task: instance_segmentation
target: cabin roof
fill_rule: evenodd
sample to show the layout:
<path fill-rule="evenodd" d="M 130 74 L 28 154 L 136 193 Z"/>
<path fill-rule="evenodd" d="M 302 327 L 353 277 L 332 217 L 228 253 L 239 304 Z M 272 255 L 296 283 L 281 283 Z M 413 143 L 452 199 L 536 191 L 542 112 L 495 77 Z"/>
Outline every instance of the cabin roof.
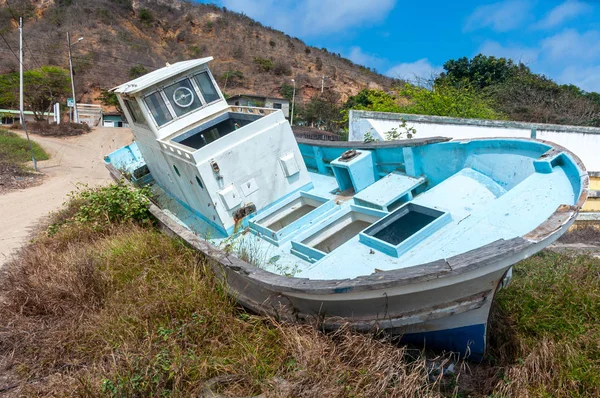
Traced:
<path fill-rule="evenodd" d="M 125 94 L 133 94 L 143 90 L 156 84 L 186 71 L 207 63 L 213 59 L 213 57 L 207 57 L 203 58 L 178 62 L 151 72 L 114 88 L 110 90 L 112 91 Z"/>

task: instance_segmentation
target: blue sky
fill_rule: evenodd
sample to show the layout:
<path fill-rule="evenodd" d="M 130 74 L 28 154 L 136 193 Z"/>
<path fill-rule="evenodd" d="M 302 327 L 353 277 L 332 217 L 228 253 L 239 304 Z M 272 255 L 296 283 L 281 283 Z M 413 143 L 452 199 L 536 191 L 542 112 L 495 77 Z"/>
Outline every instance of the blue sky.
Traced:
<path fill-rule="evenodd" d="M 526 63 L 534 72 L 545 74 L 560 83 L 573 83 L 588 91 L 600 91 L 600 0 L 507 0 L 503 1 L 439 0 L 375 0 L 216 0 L 216 4 L 243 13 L 267 25 L 299 38 L 311 45 L 339 53 L 357 63 L 376 68 L 381 73 L 400 78 L 428 77 L 440 71 L 445 60 L 464 56 L 471 57 L 479 53 L 512 58 Z"/>

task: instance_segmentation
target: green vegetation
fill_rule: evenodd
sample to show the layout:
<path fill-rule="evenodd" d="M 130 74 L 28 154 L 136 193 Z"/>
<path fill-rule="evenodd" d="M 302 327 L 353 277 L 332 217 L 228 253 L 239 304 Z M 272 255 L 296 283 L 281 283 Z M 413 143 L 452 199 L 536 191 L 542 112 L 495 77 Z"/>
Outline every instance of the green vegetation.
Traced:
<path fill-rule="evenodd" d="M 409 104 L 400 108 L 402 113 L 457 117 L 462 118 L 489 119 L 504 119 L 504 116 L 493 108 L 493 102 L 468 84 L 458 87 L 448 84 L 439 83 L 434 85 L 431 89 L 423 88 L 407 84 L 399 92 L 400 96 L 408 99 Z"/>
<path fill-rule="evenodd" d="M 526 65 L 504 58 L 498 58 L 491 56 L 485 56 L 480 54 L 471 59 L 463 58 L 456 60 L 450 60 L 444 64 L 445 71 L 436 79 L 435 84 L 451 85 L 459 89 L 466 85 L 475 89 L 475 91 L 491 100 L 496 111 L 505 115 L 512 120 L 547 123 L 600 126 L 600 93 L 588 93 L 572 85 L 560 85 L 543 75 L 533 73 Z"/>
<path fill-rule="evenodd" d="M 6 267 L 8 275 L 0 293 L 4 303 L 0 310 L 4 324 L 0 339 L 0 357 L 11 357 L 7 386 L 19 386 L 21 396 L 73 395 L 140 396 L 202 396 L 212 392 L 230 396 L 383 396 L 594 397 L 600 389 L 600 259 L 543 252 L 515 266 L 512 284 L 500 292 L 493 320 L 489 361 L 481 365 L 457 363 L 455 376 L 433 376 L 422 352 L 391 344 L 387 339 L 353 333 L 344 328 L 335 333 L 325 334 L 310 325 L 287 324 L 246 312 L 226 293 L 227 289 L 200 255 L 177 240 L 155 230 L 142 193 L 118 184 L 100 189 L 83 189 L 72 195 L 67 207 L 53 217 L 50 233 L 40 235 L 24 249 L 20 258 Z M 438 364 L 447 363 L 448 357 L 428 358 Z"/>
<path fill-rule="evenodd" d="M 152 13 L 146 8 L 141 8 L 139 11 L 138 16 L 139 20 L 144 24 L 148 26 L 152 24 L 154 21 L 154 17 Z"/>
<path fill-rule="evenodd" d="M 94 99 L 101 101 L 102 105 L 109 107 L 114 107 L 122 115 L 124 115 L 123 111 L 118 100 L 115 92 L 109 91 L 105 89 L 101 89 L 99 96 Z"/>
<path fill-rule="evenodd" d="M 129 77 L 133 79 L 144 75 L 148 73 L 148 70 L 142 65 L 134 65 L 136 66 L 132 66 L 129 70 Z"/>
<path fill-rule="evenodd" d="M 292 101 L 294 92 L 294 86 L 288 83 L 283 83 L 279 90 L 280 95 L 284 98 L 290 101 Z"/>
<path fill-rule="evenodd" d="M 507 396 L 571 397 L 583 397 L 596 396 L 600 389 L 600 259 L 587 256 L 575 256 L 545 252 L 541 253 L 516 265 L 510 287 L 500 292 L 492 335 L 492 359 L 501 364 L 501 378 L 496 390 Z"/>
<path fill-rule="evenodd" d="M 23 76 L 24 84 L 24 101 L 26 108 L 34 112 L 36 120 L 43 120 L 45 113 L 50 112 L 52 107 L 55 102 L 63 102 L 71 92 L 70 79 L 68 70 L 54 66 L 42 66 L 41 68 L 25 71 Z M 19 94 L 19 77 L 18 72 L 12 72 L 4 75 L 0 75 L 0 108 L 5 108 L 14 109 L 18 108 Z"/>
<path fill-rule="evenodd" d="M 274 64 L 272 60 L 260 57 L 254 57 L 253 61 L 257 66 L 260 72 L 264 73 L 268 73 L 269 72 L 273 69 L 274 65 Z"/>
<path fill-rule="evenodd" d="M 227 88 L 228 84 L 233 87 L 238 86 L 242 84 L 244 80 L 244 76 L 242 72 L 238 70 L 228 70 L 219 77 L 219 80 L 222 85 L 222 89 L 224 90 Z"/>
<path fill-rule="evenodd" d="M 0 163 L 15 163 L 22 164 L 31 161 L 31 153 L 27 139 L 21 137 L 14 133 L 0 129 Z M 44 150 L 38 143 L 32 141 L 33 150 L 36 160 L 45 160 L 49 159 L 49 155 Z"/>

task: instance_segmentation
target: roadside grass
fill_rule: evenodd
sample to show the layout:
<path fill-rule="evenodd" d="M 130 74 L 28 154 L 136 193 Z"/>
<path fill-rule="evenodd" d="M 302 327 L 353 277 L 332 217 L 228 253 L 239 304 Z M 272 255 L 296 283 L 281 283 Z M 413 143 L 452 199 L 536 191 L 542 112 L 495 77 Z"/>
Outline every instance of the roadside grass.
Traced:
<path fill-rule="evenodd" d="M 0 129 L 0 162 L 14 164 L 19 166 L 31 160 L 31 154 L 27 140 L 12 132 Z M 38 143 L 32 141 L 33 152 L 37 160 L 45 160 L 49 159 L 49 155 L 44 150 Z"/>
<path fill-rule="evenodd" d="M 600 259 L 584 255 L 571 255 L 544 251 L 515 265 L 512 285 L 499 293 L 492 325 L 491 358 L 496 367 L 499 380 L 494 389 L 495 396 L 570 397 L 583 397 L 600 396 Z"/>
<path fill-rule="evenodd" d="M 493 322 L 490 361 L 482 365 L 460 363 L 456 375 L 443 378 L 431 371 L 432 363 L 448 363 L 449 357 L 426 358 L 423 353 L 390 343 L 383 337 L 353 333 L 344 328 L 334 333 L 323 333 L 311 325 L 292 325 L 248 313 L 237 305 L 206 259 L 179 241 L 157 231 L 141 194 L 119 184 L 104 188 L 80 189 L 54 218 L 50 228 L 26 247 L 17 260 L 7 266 L 6 282 L 0 289 L 0 373 L 12 376 L 4 387 L 0 376 L 0 389 L 18 396 L 175 396 L 231 396 L 372 397 L 376 396 L 543 397 L 600 396 L 600 296 L 600 260 L 585 256 L 570 256 L 544 252 L 516 265 L 512 285 L 500 292 Z"/>

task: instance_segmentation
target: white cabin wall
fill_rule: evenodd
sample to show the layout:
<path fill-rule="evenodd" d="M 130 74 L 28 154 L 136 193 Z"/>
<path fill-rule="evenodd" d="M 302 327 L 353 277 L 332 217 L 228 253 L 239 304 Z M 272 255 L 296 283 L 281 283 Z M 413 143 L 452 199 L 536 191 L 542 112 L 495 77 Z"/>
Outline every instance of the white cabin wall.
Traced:
<path fill-rule="evenodd" d="M 204 178 L 206 188 L 210 192 L 218 192 L 229 185 L 233 184 L 242 200 L 241 206 L 252 202 L 259 210 L 289 194 L 311 183 L 309 175 L 290 127 L 281 112 L 275 112 L 256 121 L 216 141 L 194 153 L 200 173 Z M 216 209 L 226 228 L 231 228 L 234 224 L 233 215 L 240 206 L 228 210 L 218 194 L 216 194 Z M 285 176 L 279 158 L 287 153 L 293 153 L 299 170 L 297 174 L 290 177 Z M 254 192 L 244 196 L 242 184 L 246 184 L 253 179 L 258 189 Z M 220 178 L 212 171 L 211 163 L 214 159 L 220 168 Z"/>

